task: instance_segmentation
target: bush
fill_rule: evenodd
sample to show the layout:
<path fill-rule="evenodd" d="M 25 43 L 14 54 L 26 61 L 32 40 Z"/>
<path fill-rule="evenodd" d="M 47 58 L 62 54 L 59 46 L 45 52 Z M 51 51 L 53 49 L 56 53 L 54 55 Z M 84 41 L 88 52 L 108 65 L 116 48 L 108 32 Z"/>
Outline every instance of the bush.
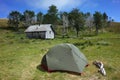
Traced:
<path fill-rule="evenodd" d="M 78 42 L 72 43 L 76 46 L 82 46 L 81 49 L 83 49 L 88 46 L 92 46 L 93 44 L 90 40 L 86 40 L 88 41 Z"/>
<path fill-rule="evenodd" d="M 101 45 L 106 46 L 110 45 L 110 43 L 104 41 L 101 41 L 97 42 L 97 45 Z"/>

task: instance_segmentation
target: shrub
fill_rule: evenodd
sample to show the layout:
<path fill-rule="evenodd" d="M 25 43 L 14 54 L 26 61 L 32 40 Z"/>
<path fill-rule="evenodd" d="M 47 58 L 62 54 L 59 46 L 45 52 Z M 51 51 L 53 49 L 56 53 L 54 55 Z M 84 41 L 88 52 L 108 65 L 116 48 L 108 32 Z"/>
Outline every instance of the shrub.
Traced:
<path fill-rule="evenodd" d="M 100 45 L 107 46 L 111 44 L 108 42 L 103 41 L 99 41 L 98 43 L 97 41 L 97 45 Z"/>

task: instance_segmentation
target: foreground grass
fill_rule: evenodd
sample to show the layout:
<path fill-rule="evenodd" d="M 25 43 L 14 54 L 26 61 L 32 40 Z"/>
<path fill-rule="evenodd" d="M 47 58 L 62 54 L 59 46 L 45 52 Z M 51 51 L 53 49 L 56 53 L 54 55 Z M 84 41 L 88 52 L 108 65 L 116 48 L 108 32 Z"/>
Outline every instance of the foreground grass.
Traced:
<path fill-rule="evenodd" d="M 100 34 L 97 36 L 90 37 L 76 38 L 55 38 L 54 40 L 50 40 L 32 39 L 27 39 L 24 34 L 16 33 L 9 30 L 4 30 L 0 29 L 0 80 L 105 80 L 120 80 L 120 75 L 119 77 L 120 71 L 120 44 L 120 34 L 106 33 Z M 89 62 L 90 66 L 84 70 L 84 71 L 83 75 L 79 76 L 80 75 L 75 75 L 71 74 L 58 72 L 52 73 L 48 73 L 42 70 L 40 70 L 37 68 L 44 54 L 52 47 L 57 44 L 61 44 L 59 43 L 71 43 L 77 46 L 86 56 Z M 95 60 L 99 60 L 102 61 L 105 65 L 106 73 L 107 71 L 107 76 L 103 76 L 99 73 L 97 71 L 98 69 L 91 63 Z"/>

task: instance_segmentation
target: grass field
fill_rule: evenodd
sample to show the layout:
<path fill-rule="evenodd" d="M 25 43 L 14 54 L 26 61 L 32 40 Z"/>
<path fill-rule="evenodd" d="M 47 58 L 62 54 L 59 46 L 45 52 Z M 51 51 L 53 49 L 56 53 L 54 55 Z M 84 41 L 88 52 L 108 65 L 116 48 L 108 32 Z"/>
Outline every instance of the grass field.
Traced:
<path fill-rule="evenodd" d="M 97 36 L 87 37 L 80 37 L 78 38 L 74 37 L 68 38 L 64 38 L 58 37 L 52 40 L 31 39 L 27 39 L 24 33 L 23 32 L 21 33 L 15 32 L 9 29 L 0 27 L 0 80 L 120 80 L 120 38 L 120 34 L 118 33 L 109 32 L 101 33 Z M 49 49 L 57 44 L 61 44 L 59 43 L 71 43 L 75 45 L 84 53 L 88 60 L 90 65 L 86 68 L 85 68 L 83 73 L 80 77 L 80 75 L 75 75 L 64 72 L 64 73 L 59 72 L 49 73 L 42 70 L 38 69 L 38 65 L 39 65 L 43 56 Z M 98 74 L 98 69 L 91 63 L 96 60 L 99 60 L 103 62 L 104 63 L 106 72 L 107 72 L 107 76 L 102 76 L 99 72 Z"/>
<path fill-rule="evenodd" d="M 0 17 L 0 27 L 4 27 L 2 26 L 7 27 L 8 25 L 8 19 L 1 19 Z"/>

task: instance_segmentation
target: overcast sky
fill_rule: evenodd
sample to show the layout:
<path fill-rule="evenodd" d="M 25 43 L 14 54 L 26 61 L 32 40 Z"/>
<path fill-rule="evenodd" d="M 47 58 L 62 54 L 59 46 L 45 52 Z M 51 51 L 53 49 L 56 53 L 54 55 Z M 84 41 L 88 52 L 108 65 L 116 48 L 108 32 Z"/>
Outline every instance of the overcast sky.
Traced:
<path fill-rule="evenodd" d="M 31 10 L 35 11 L 35 13 L 39 12 L 40 11 L 44 13 L 46 13 L 49 8 L 49 6 L 53 5 L 52 4 L 56 6 L 57 6 L 58 10 L 61 11 L 65 11 L 69 12 L 70 11 L 74 8 L 76 8 L 81 9 L 79 10 L 85 13 L 86 12 L 94 13 L 96 11 L 100 11 L 101 13 L 106 12 L 108 16 L 113 18 L 116 22 L 120 22 L 120 0 L 0 0 L 0 18 L 7 18 L 7 17 L 9 13 L 10 12 L 14 10 L 20 11 L 21 13 L 25 11 L 26 10 Z"/>

